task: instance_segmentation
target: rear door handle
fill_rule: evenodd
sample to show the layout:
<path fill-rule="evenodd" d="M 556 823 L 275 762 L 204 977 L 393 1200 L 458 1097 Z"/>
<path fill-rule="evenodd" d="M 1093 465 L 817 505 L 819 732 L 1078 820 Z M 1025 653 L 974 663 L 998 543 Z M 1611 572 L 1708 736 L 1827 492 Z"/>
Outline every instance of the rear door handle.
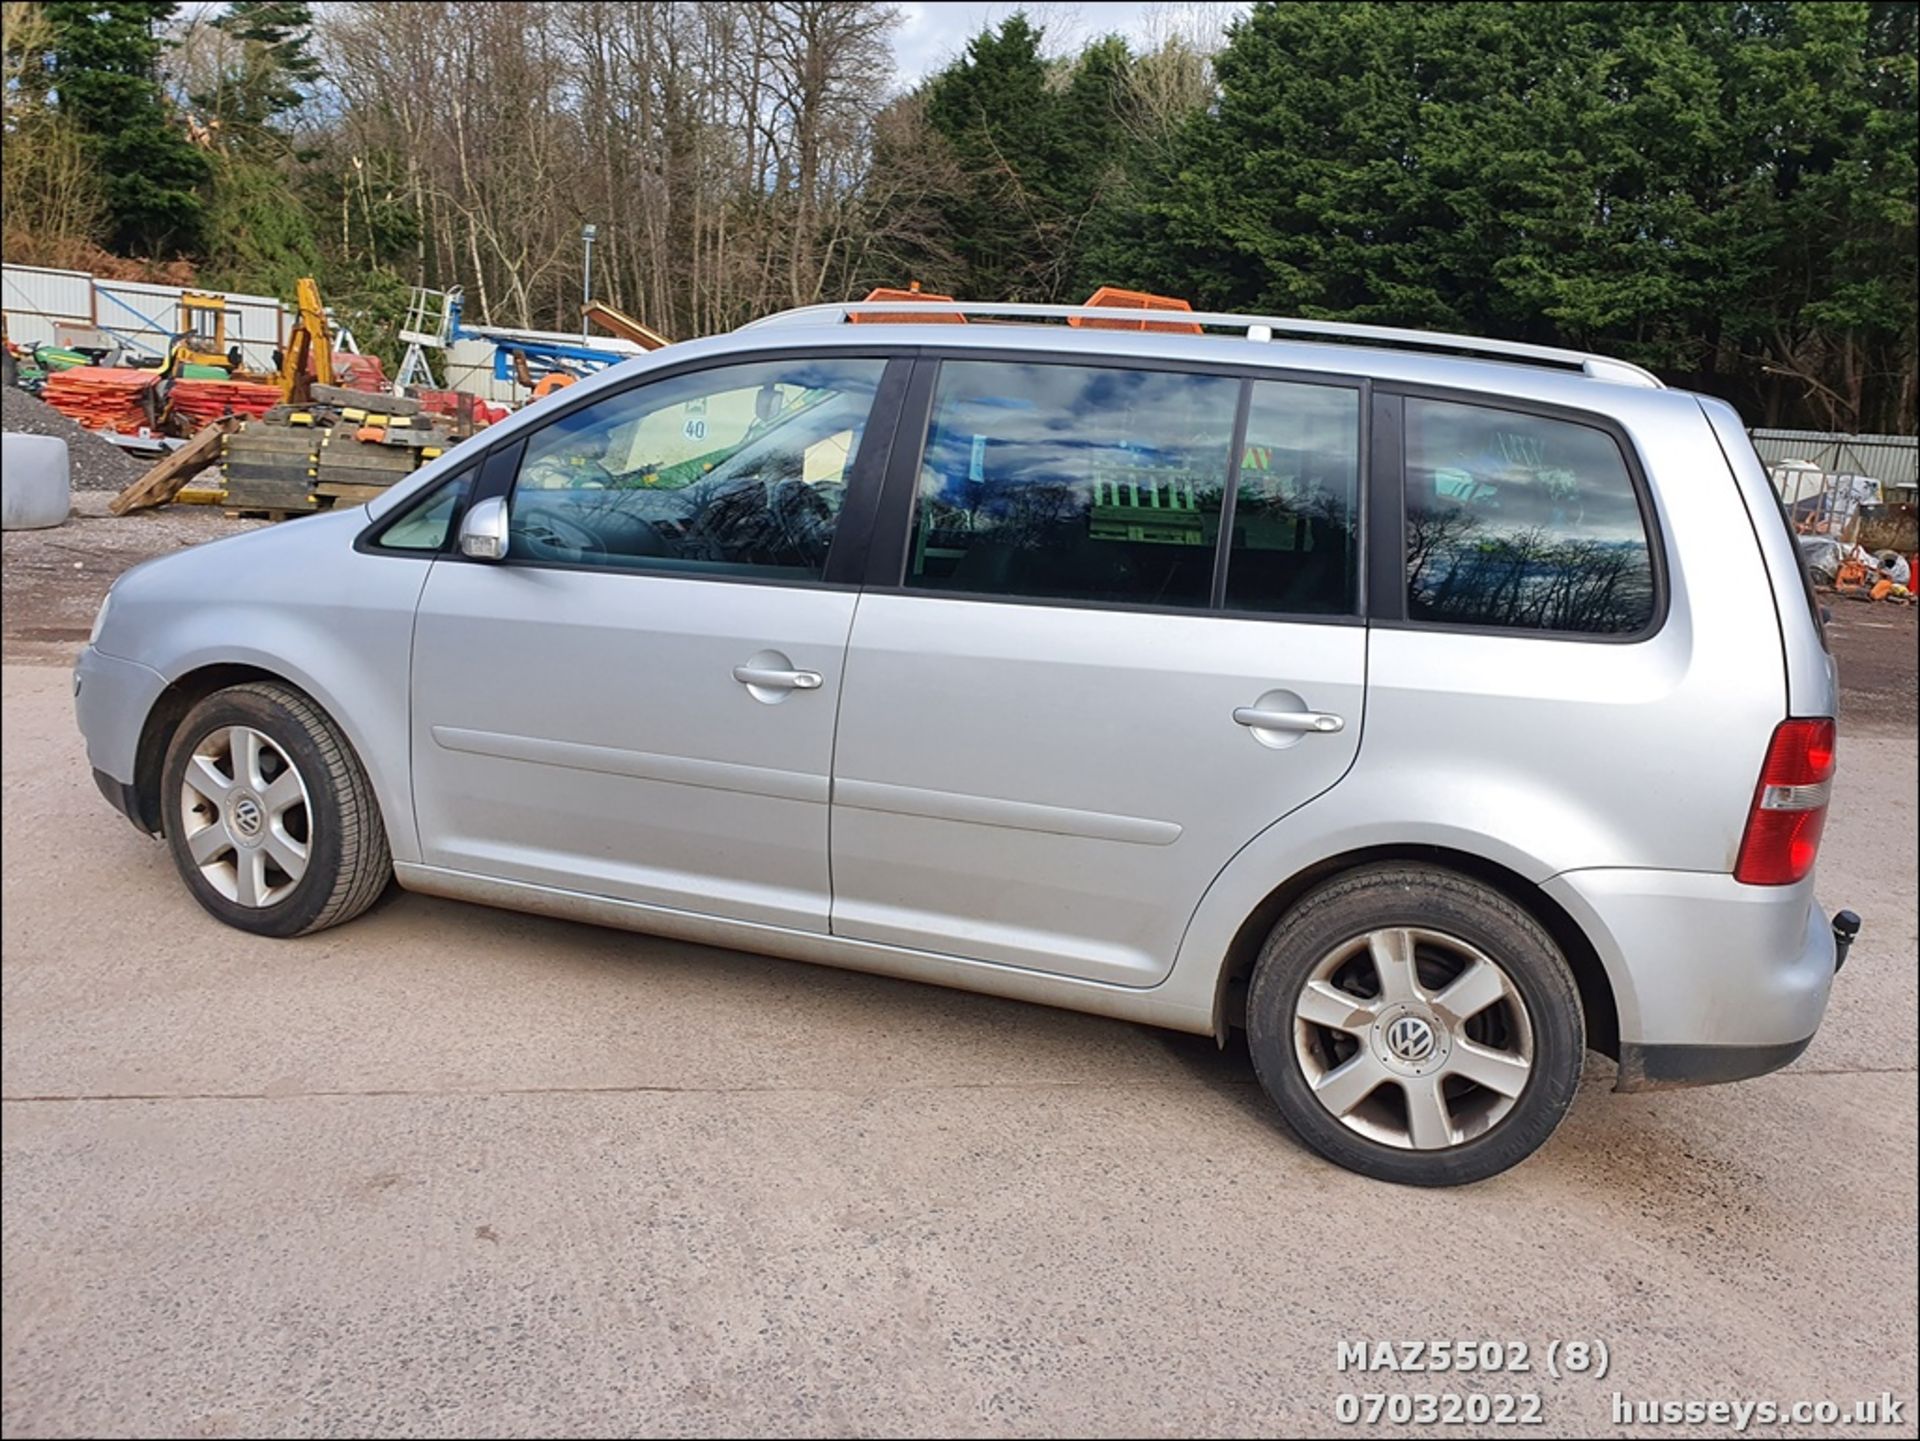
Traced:
<path fill-rule="evenodd" d="M 769 668 L 743 664 L 733 668 L 732 677 L 743 685 L 786 690 L 812 690 L 822 687 L 823 679 L 820 673 L 807 670 Z"/>
<path fill-rule="evenodd" d="M 1253 729 L 1294 733 L 1309 733 L 1332 734 L 1344 730 L 1344 718 L 1336 714 L 1305 711 L 1278 711 L 1249 707 L 1241 707 L 1234 710 L 1233 718 L 1236 723 Z"/>

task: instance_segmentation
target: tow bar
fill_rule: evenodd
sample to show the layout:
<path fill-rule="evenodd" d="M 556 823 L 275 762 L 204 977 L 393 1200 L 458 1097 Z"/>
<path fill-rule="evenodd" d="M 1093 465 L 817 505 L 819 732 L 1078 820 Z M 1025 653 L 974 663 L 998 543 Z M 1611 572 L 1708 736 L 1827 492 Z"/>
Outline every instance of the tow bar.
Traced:
<path fill-rule="evenodd" d="M 1862 924 L 1861 919 L 1854 911 L 1842 909 L 1831 918 L 1835 944 L 1835 975 L 1844 966 L 1851 946 L 1857 938 Z"/>

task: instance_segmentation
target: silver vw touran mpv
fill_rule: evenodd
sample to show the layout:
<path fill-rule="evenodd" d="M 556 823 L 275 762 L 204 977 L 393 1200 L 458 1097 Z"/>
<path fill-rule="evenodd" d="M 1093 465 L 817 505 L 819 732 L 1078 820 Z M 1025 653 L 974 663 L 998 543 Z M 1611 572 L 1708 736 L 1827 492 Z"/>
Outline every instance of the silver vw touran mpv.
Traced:
<path fill-rule="evenodd" d="M 1136 310 L 816 306 L 626 362 L 514 414 L 370 501 L 142 564 L 113 586 L 75 673 L 78 715 L 99 789 L 142 830 L 162 837 L 195 901 L 230 926 L 290 938 L 353 919 L 389 886 L 968 989 L 1245 1042 L 1265 1092 L 1305 1143 L 1342 1166 L 1400 1183 L 1451 1184 L 1492 1176 L 1540 1147 L 1569 1107 L 1589 1047 L 1616 1059 L 1621 1091 L 1731 1080 L 1781 1067 L 1810 1042 L 1856 919 L 1837 933 L 1814 902 L 1814 864 L 1834 768 L 1835 671 L 1792 535 L 1734 410 L 1604 357 L 1462 337 L 1220 314 L 1144 323 Z"/>

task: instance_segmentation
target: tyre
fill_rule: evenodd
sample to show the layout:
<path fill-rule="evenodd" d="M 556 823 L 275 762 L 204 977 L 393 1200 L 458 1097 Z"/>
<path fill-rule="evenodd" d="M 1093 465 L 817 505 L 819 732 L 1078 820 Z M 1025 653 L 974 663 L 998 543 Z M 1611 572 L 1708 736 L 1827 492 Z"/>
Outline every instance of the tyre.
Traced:
<path fill-rule="evenodd" d="M 282 938 L 307 934 L 353 919 L 376 900 L 392 878 L 392 863 L 382 819 L 366 772 L 338 727 L 305 695 L 287 686 L 264 682 L 235 686 L 213 694 L 194 707 L 173 735 L 163 764 L 161 812 L 169 850 L 190 891 L 208 912 L 237 929 Z"/>
<path fill-rule="evenodd" d="M 1466 1184 L 1493 1176 L 1526 1158 L 1549 1138 L 1574 1098 L 1585 1056 L 1584 1018 L 1574 977 L 1554 941 L 1532 917 L 1499 892 L 1451 871 L 1402 864 L 1371 867 L 1342 875 L 1306 896 L 1275 926 L 1256 963 L 1248 998 L 1249 1047 L 1260 1082 L 1291 1128 L 1312 1149 L 1345 1168 L 1386 1181 L 1427 1186 Z"/>

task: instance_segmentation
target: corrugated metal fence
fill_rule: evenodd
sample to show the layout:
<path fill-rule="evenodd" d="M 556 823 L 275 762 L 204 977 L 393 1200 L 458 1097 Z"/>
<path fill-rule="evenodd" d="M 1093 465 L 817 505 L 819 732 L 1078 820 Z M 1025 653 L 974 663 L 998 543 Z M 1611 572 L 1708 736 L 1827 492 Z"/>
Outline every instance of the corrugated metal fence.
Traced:
<path fill-rule="evenodd" d="M 85 272 L 7 265 L 0 267 L 0 310 L 4 310 L 7 336 L 18 344 L 55 343 L 57 325 L 97 328 L 116 336 L 131 354 L 153 357 L 165 355 L 170 338 L 179 331 L 180 287 L 97 279 Z M 196 293 L 226 296 L 228 344 L 238 344 L 247 368 L 266 372 L 274 369 L 273 352 L 285 343 L 291 312 L 273 297 L 195 289 Z"/>
<path fill-rule="evenodd" d="M 1855 474 L 1870 477 L 1887 486 L 1913 486 L 1920 477 L 1920 436 L 1864 435 L 1792 430 L 1753 430 L 1751 436 L 1760 458 L 1770 467 L 1785 460 L 1808 461 L 1827 474 Z"/>

